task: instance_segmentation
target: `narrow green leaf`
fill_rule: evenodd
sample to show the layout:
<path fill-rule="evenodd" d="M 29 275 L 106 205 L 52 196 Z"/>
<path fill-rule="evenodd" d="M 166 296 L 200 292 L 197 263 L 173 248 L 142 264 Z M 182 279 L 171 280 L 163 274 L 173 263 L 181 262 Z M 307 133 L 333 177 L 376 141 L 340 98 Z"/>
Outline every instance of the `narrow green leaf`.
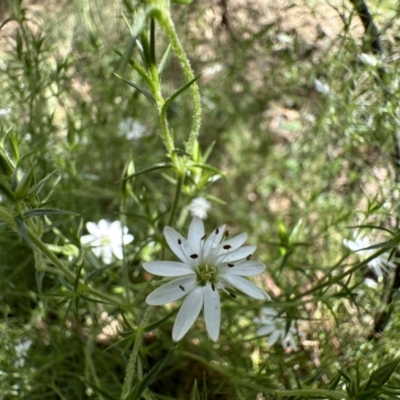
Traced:
<path fill-rule="evenodd" d="M 28 192 L 28 196 L 34 195 L 38 195 L 40 191 L 43 187 L 48 181 L 57 171 L 58 170 L 55 170 L 52 172 L 44 178 L 30 188 Z"/>
<path fill-rule="evenodd" d="M 154 107 L 156 108 L 157 106 L 156 102 L 152 95 L 144 89 L 139 86 L 133 82 L 126 79 L 122 77 L 117 74 L 115 74 L 115 75 L 129 85 L 133 87 L 145 96 Z"/>
<path fill-rule="evenodd" d="M 140 381 L 126 399 L 128 400 L 138 400 L 146 388 L 151 384 L 162 369 L 166 363 L 172 355 L 176 348 L 176 346 L 166 354 L 149 372 L 143 379 L 141 382 Z"/>
<path fill-rule="evenodd" d="M 206 400 L 208 399 L 207 388 L 206 378 L 206 374 L 204 371 L 203 375 L 203 379 L 202 396 L 202 400 Z"/>
<path fill-rule="evenodd" d="M 33 217 L 48 215 L 71 215 L 78 216 L 78 214 L 71 212 L 59 209 L 35 209 L 27 211 L 23 215 L 23 220 Z"/>
<path fill-rule="evenodd" d="M 190 396 L 190 400 L 200 400 L 197 384 L 197 380 L 194 381 L 194 382 Z"/>
<path fill-rule="evenodd" d="M 166 62 L 169 56 L 171 48 L 171 44 L 169 44 L 165 52 L 164 53 L 159 65 L 158 66 L 158 74 L 161 75 L 164 69 L 165 65 Z"/>
<path fill-rule="evenodd" d="M 150 61 L 152 65 L 156 65 L 156 61 L 155 44 L 155 22 L 154 18 L 151 18 L 150 25 Z"/>
<path fill-rule="evenodd" d="M 24 221 L 19 217 L 15 217 L 14 219 L 16 223 L 19 234 L 21 237 L 21 238 L 25 240 L 28 245 L 32 248 L 34 248 L 34 246 L 30 239 L 25 227 Z"/>
<path fill-rule="evenodd" d="M 176 92 L 168 98 L 165 102 L 162 107 L 161 113 L 165 113 L 167 110 L 169 106 L 175 98 L 176 98 L 182 93 L 186 90 L 194 83 L 200 78 L 201 74 L 200 74 L 186 84 Z"/>
<path fill-rule="evenodd" d="M 400 361 L 400 359 L 399 358 L 382 366 L 376 370 L 372 372 L 370 378 L 365 387 L 366 390 L 372 387 L 380 387 L 384 385 L 394 372 L 397 366 Z"/>
<path fill-rule="evenodd" d="M 192 166 L 200 168 L 206 170 L 211 171 L 219 175 L 224 176 L 225 174 L 221 171 L 216 168 L 211 166 L 207 164 L 199 163 L 193 163 L 189 166 L 193 167 Z"/>
<path fill-rule="evenodd" d="M 175 309 L 165 317 L 158 321 L 144 328 L 145 333 L 146 332 L 149 332 L 154 330 L 160 326 L 174 314 L 176 313 L 178 309 Z"/>
<path fill-rule="evenodd" d="M 144 173 L 145 173 L 160 169 L 173 168 L 173 164 L 169 163 L 159 163 L 152 165 L 153 166 L 146 167 L 138 171 L 133 174 L 129 175 L 121 180 L 121 181 L 116 182 L 118 183 L 125 180 L 133 178 Z"/>

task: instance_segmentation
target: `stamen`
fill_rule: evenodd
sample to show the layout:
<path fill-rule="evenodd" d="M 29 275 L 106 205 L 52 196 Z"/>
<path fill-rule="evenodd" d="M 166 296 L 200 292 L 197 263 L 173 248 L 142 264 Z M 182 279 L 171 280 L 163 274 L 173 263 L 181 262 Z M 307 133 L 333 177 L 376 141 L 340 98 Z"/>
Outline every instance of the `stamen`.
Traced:
<path fill-rule="evenodd" d="M 228 250 L 231 248 L 231 245 L 225 245 L 224 244 L 223 249 Z"/>
<path fill-rule="evenodd" d="M 235 266 L 233 265 L 235 264 L 227 263 L 229 264 L 227 264 L 229 268 L 230 266 L 230 268 Z"/>
<path fill-rule="evenodd" d="M 183 291 L 185 291 L 185 288 L 181 285 L 179 285 L 179 288 Z"/>
<path fill-rule="evenodd" d="M 228 237 L 229 236 L 229 232 L 227 229 L 225 232 L 225 237 Z"/>
<path fill-rule="evenodd" d="M 190 258 L 195 259 L 199 258 L 198 257 L 198 255 L 197 254 L 194 254 L 190 255 Z"/>
<path fill-rule="evenodd" d="M 206 235 L 204 235 L 201 239 L 201 241 L 205 239 L 206 237 Z"/>
<path fill-rule="evenodd" d="M 247 256 L 246 259 L 246 260 L 250 260 L 251 256 L 251 254 Z"/>
<path fill-rule="evenodd" d="M 211 285 L 212 286 L 212 290 L 215 291 L 215 286 L 213 282 Z"/>
<path fill-rule="evenodd" d="M 181 243 L 181 239 L 178 239 L 178 244 L 181 245 L 182 241 Z"/>
<path fill-rule="evenodd" d="M 231 291 L 229 294 L 232 298 L 236 299 L 237 296 L 233 293 Z"/>
<path fill-rule="evenodd" d="M 219 234 L 219 228 L 216 228 L 216 234 Z"/>

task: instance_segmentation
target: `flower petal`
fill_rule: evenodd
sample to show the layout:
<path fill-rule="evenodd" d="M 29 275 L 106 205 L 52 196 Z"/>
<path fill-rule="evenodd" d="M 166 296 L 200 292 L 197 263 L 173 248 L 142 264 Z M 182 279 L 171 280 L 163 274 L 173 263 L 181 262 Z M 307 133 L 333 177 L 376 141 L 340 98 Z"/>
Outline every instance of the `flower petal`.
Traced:
<path fill-rule="evenodd" d="M 196 275 L 191 275 L 175 279 L 163 285 L 155 290 L 147 296 L 146 300 L 147 304 L 152 305 L 162 305 L 176 300 L 184 296 L 193 290 L 197 286 Z"/>
<path fill-rule="evenodd" d="M 268 344 L 271 346 L 275 344 L 280 336 L 281 336 L 281 331 L 277 330 L 275 330 L 275 332 L 274 330 L 270 336 L 269 335 Z"/>
<path fill-rule="evenodd" d="M 221 315 L 220 299 L 218 291 L 214 286 L 214 291 L 213 289 L 211 284 L 208 281 L 205 287 L 204 302 L 204 315 L 207 331 L 210 337 L 214 341 L 218 341 L 220 327 Z"/>
<path fill-rule="evenodd" d="M 246 233 L 242 233 L 222 242 L 221 245 L 221 246 L 225 246 L 229 245 L 231 251 L 235 250 L 244 244 L 247 239 L 247 235 L 248 236 Z"/>
<path fill-rule="evenodd" d="M 97 239 L 95 236 L 90 234 L 91 235 L 86 235 L 82 236 L 80 240 L 83 245 L 90 244 Z"/>
<path fill-rule="evenodd" d="M 257 275 L 261 273 L 265 270 L 266 267 L 264 263 L 253 261 L 246 261 L 236 264 L 232 267 L 225 267 L 227 268 L 225 272 L 228 273 L 236 275 L 247 276 L 253 276 Z"/>
<path fill-rule="evenodd" d="M 101 235 L 101 233 L 99 229 L 98 225 L 93 222 L 87 222 L 86 225 L 86 227 L 89 233 L 97 238 L 99 238 Z"/>
<path fill-rule="evenodd" d="M 196 265 L 195 260 L 189 257 L 196 253 L 192 248 L 187 240 L 175 230 L 168 226 L 164 228 L 164 235 L 167 242 L 170 248 L 175 255 L 183 262 L 190 265 Z"/>
<path fill-rule="evenodd" d="M 103 246 L 97 248 L 101 249 L 102 259 L 105 264 L 110 264 L 112 260 L 112 250 L 110 246 Z"/>
<path fill-rule="evenodd" d="M 221 249 L 218 254 L 218 262 L 233 262 L 244 259 L 249 256 L 253 254 L 257 247 L 257 246 L 253 245 L 251 246 L 247 246 L 241 247 L 233 251 L 232 251 Z"/>
<path fill-rule="evenodd" d="M 263 290 L 251 282 L 246 279 L 241 277 L 242 276 L 227 274 L 223 274 L 219 277 L 224 280 L 229 284 L 235 288 L 246 294 L 251 297 L 260 300 L 270 300 L 270 296 Z"/>
<path fill-rule="evenodd" d="M 219 227 L 212 232 L 205 241 L 203 247 L 203 254 L 204 260 L 205 262 L 209 262 L 214 253 L 213 250 L 217 248 L 223 236 L 224 236 L 226 225 L 222 225 L 224 226 Z"/>
<path fill-rule="evenodd" d="M 197 318 L 203 305 L 204 297 L 204 287 L 198 286 L 190 292 L 184 301 L 179 311 L 176 319 L 174 325 L 172 333 L 172 337 L 174 341 L 178 341 L 182 339 Z"/>
<path fill-rule="evenodd" d="M 205 233 L 203 220 L 197 217 L 194 217 L 190 225 L 188 233 L 188 241 L 196 254 L 200 254 L 201 246 L 201 240 L 204 236 Z"/>
<path fill-rule="evenodd" d="M 257 331 L 257 335 L 259 336 L 263 336 L 269 334 L 275 330 L 275 326 L 273 325 L 262 325 Z"/>
<path fill-rule="evenodd" d="M 146 271 L 158 276 L 170 277 L 175 276 L 182 276 L 191 274 L 195 274 L 192 268 L 188 265 L 180 262 L 166 261 L 156 261 L 152 262 L 144 262 L 143 267 Z"/>
<path fill-rule="evenodd" d="M 123 251 L 122 246 L 121 244 L 111 243 L 110 247 L 112 248 L 112 252 L 115 256 L 117 259 L 122 260 L 123 258 Z"/>

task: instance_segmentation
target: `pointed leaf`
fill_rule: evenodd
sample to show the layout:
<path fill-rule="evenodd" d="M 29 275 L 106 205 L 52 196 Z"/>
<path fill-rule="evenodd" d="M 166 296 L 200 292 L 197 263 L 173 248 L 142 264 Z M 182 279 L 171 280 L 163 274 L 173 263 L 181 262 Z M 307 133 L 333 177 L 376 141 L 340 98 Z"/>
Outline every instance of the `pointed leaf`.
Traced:
<path fill-rule="evenodd" d="M 23 219 L 27 219 L 33 217 L 48 215 L 72 215 L 77 216 L 78 214 L 71 212 L 59 209 L 34 209 L 28 211 L 23 214 Z"/>
<path fill-rule="evenodd" d="M 138 85 L 133 82 L 126 79 L 122 77 L 117 74 L 114 74 L 121 79 L 126 83 L 133 87 L 145 96 L 149 101 L 156 109 L 157 105 L 157 104 L 155 100 L 151 94 L 149 92 L 142 88 Z"/>
<path fill-rule="evenodd" d="M 194 83 L 200 78 L 201 74 L 200 74 L 186 84 L 176 92 L 168 98 L 165 102 L 162 107 L 161 113 L 165 113 L 169 106 L 176 97 L 177 97 L 186 90 Z"/>
<path fill-rule="evenodd" d="M 190 400 L 200 400 L 198 389 L 197 382 L 197 380 L 194 381 L 194 382 L 190 396 Z"/>
<path fill-rule="evenodd" d="M 143 379 L 141 382 L 139 382 L 127 398 L 127 400 L 135 400 L 139 399 L 141 395 L 147 387 L 151 384 L 162 369 L 166 363 L 172 355 L 176 348 L 176 346 L 166 354 L 163 359 L 158 362 Z"/>
<path fill-rule="evenodd" d="M 43 186 L 47 183 L 50 178 L 58 171 L 56 170 L 55 170 L 52 172 L 44 178 L 30 188 L 28 192 L 28 196 L 34 195 L 38 195 Z"/>
<path fill-rule="evenodd" d="M 119 182 L 136 177 L 136 176 L 159 169 L 173 168 L 173 165 L 170 163 L 158 163 L 151 166 L 147 167 L 146 167 L 138 171 L 133 174 L 129 175 L 125 177 L 120 181 Z"/>
<path fill-rule="evenodd" d="M 376 386 L 380 387 L 384 385 L 386 382 L 391 376 L 395 370 L 397 366 L 400 361 L 399 357 L 398 359 L 395 360 L 386 364 L 374 371 L 372 373 L 369 380 L 366 385 L 365 389 L 369 389 L 372 386 L 376 387 Z"/>
<path fill-rule="evenodd" d="M 162 74 L 166 62 L 169 56 L 171 48 L 171 44 L 169 44 L 161 60 L 159 65 L 158 66 L 158 74 L 161 75 L 161 72 Z"/>
<path fill-rule="evenodd" d="M 160 326 L 174 314 L 178 311 L 178 308 L 175 309 L 165 317 L 154 323 L 144 328 L 145 333 L 146 332 L 149 332 L 154 330 Z"/>

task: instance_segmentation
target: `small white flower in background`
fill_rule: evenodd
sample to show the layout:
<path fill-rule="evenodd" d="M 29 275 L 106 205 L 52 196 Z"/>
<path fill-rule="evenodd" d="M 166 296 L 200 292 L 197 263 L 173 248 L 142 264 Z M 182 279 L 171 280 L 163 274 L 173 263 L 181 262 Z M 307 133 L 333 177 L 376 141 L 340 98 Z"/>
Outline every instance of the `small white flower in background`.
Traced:
<path fill-rule="evenodd" d="M 374 289 L 376 289 L 378 287 L 378 283 L 374 280 L 370 278 L 366 278 L 364 281 L 364 284 L 368 287 Z"/>
<path fill-rule="evenodd" d="M 146 132 L 146 127 L 140 123 L 136 121 L 131 117 L 129 117 L 119 122 L 119 132 L 129 140 L 135 139 L 139 139 L 144 136 L 145 130 Z"/>
<path fill-rule="evenodd" d="M 0 116 L 3 116 L 9 114 L 11 111 L 11 109 L 9 108 L 0 108 Z"/>
<path fill-rule="evenodd" d="M 317 91 L 326 96 L 328 96 L 331 94 L 331 90 L 328 84 L 316 78 L 315 80 L 314 78 L 314 86 Z"/>
<path fill-rule="evenodd" d="M 84 245 L 90 245 L 94 253 L 97 257 L 101 257 L 105 264 L 111 264 L 113 254 L 117 259 L 123 260 L 123 245 L 126 245 L 133 241 L 134 236 L 128 233 L 128 228 L 126 227 L 122 228 L 120 221 L 115 221 L 111 223 L 107 220 L 101 219 L 97 224 L 90 222 L 86 223 L 86 227 L 90 235 L 85 235 L 81 237 L 81 243 Z"/>
<path fill-rule="evenodd" d="M 190 225 L 187 239 L 170 227 L 164 227 L 164 235 L 170 248 L 182 262 L 164 261 L 145 262 L 143 266 L 145 270 L 155 275 L 166 277 L 178 277 L 156 289 L 145 300 L 150 305 L 163 305 L 186 296 L 179 311 L 173 327 L 172 335 L 173 341 L 179 341 L 186 334 L 197 318 L 202 308 L 204 308 L 205 325 L 210 338 L 215 342 L 219 336 L 221 314 L 220 299 L 218 290 L 222 290 L 235 297 L 230 289 L 236 289 L 257 300 L 269 300 L 270 298 L 266 292 L 242 276 L 256 276 L 265 270 L 265 266 L 262 262 L 250 261 L 250 256 L 256 250 L 256 246 L 242 246 L 247 238 L 247 234 L 243 233 L 227 240 L 228 232 L 225 225 L 215 229 L 206 239 L 203 221 L 198 217 L 194 217 Z"/>
<path fill-rule="evenodd" d="M 374 254 L 378 249 L 373 249 L 363 250 L 376 244 L 368 239 L 367 237 L 359 237 L 354 240 L 343 239 L 343 243 L 346 247 L 355 252 L 363 259 L 368 258 Z M 388 261 L 389 253 L 384 253 L 375 258 L 368 263 L 369 268 L 373 271 L 378 278 L 382 278 L 384 273 L 389 274 L 391 268 L 395 268 L 395 264 L 391 261 Z"/>
<path fill-rule="evenodd" d="M 268 344 L 271 346 L 275 344 L 280 339 L 282 347 L 286 350 L 288 348 L 289 344 L 295 352 L 298 350 L 294 336 L 297 332 L 297 330 L 293 324 L 292 320 L 288 331 L 287 328 L 287 322 L 286 318 L 282 317 L 278 317 L 278 313 L 275 309 L 268 307 L 264 307 L 261 311 L 261 317 L 255 319 L 255 322 L 261 325 L 257 331 L 257 335 L 261 336 L 265 335 L 269 335 Z"/>
<path fill-rule="evenodd" d="M 25 340 L 23 340 L 18 343 L 14 347 L 16 353 L 17 359 L 14 364 L 15 369 L 16 368 L 23 367 L 25 364 L 25 358 L 33 342 L 29 339 Z"/>
<path fill-rule="evenodd" d="M 208 210 L 212 207 L 208 200 L 203 197 L 195 197 L 191 202 L 189 206 L 189 210 L 191 214 L 192 217 L 198 217 L 201 219 L 206 219 Z"/>

